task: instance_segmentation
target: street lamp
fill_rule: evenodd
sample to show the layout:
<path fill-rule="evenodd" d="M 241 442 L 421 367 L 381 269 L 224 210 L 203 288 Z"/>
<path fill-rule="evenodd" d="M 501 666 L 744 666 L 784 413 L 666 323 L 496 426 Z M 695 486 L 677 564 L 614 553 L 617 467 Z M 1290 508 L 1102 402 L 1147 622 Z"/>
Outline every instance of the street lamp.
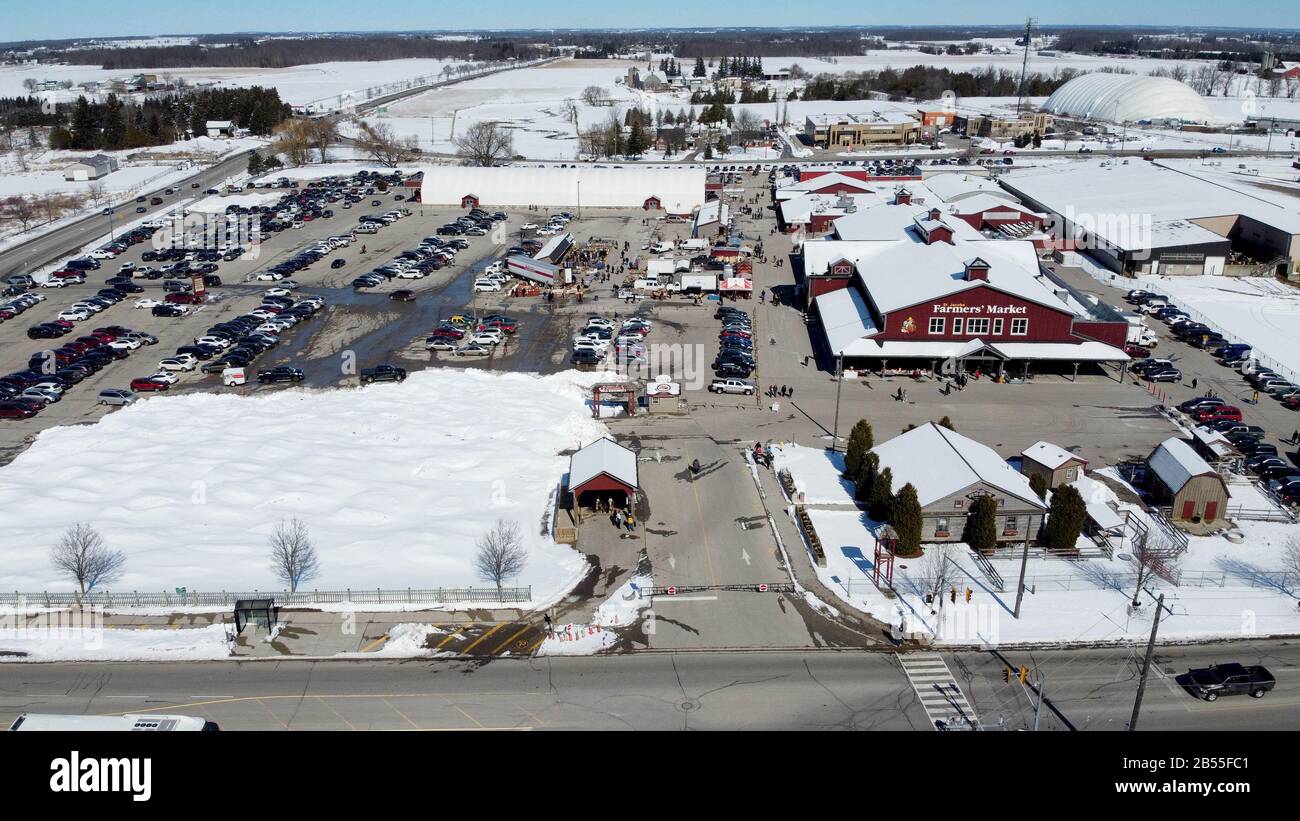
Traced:
<path fill-rule="evenodd" d="M 113 217 L 113 209 L 109 208 L 104 208 L 101 213 L 108 217 L 110 238 L 110 242 L 114 240 Z"/>

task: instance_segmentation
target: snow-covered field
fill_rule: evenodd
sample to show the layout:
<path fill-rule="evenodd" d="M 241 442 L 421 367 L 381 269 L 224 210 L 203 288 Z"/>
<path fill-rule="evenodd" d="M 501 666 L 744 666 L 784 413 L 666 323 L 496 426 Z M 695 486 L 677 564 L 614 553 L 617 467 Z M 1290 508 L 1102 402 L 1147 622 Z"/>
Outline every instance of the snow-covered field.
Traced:
<path fill-rule="evenodd" d="M 1131 611 L 1133 565 L 1121 547 L 1114 558 L 1075 561 L 1030 557 L 1026 573 L 1026 592 L 1020 620 L 1012 617 L 1019 559 L 993 559 L 991 564 L 1006 583 L 1007 592 L 998 592 L 975 563 L 966 544 L 925 545 L 926 553 L 943 552 L 957 568 L 958 602 L 932 611 L 924 601 L 931 569 L 926 558 L 895 561 L 894 598 L 886 597 L 871 582 L 875 524 L 857 509 L 807 508 L 825 552 L 828 566 L 816 569 L 820 580 L 846 602 L 882 620 L 948 644 L 1134 641 L 1150 631 L 1152 601 L 1143 593 L 1144 607 Z M 1287 523 L 1241 521 L 1245 542 L 1233 545 L 1221 536 L 1193 537 L 1179 565 L 1184 583 L 1176 587 L 1156 577 L 1145 586 L 1164 595 L 1173 613 L 1162 620 L 1161 637 L 1168 640 L 1293 634 L 1300 631 L 1300 611 L 1296 606 L 1297 580 L 1285 590 L 1259 583 L 1259 573 L 1281 570 L 1281 552 L 1287 540 L 1300 534 L 1300 526 Z M 822 503 L 836 499 L 837 469 L 818 449 L 786 445 L 778 453 L 777 464 L 793 471 L 796 486 Z M 1116 501 L 1113 492 L 1101 482 L 1086 477 L 1078 485 L 1090 502 Z M 1257 506 L 1261 497 L 1252 487 L 1233 485 L 1233 504 Z M 966 587 L 974 591 L 970 604 L 963 601 Z M 1137 515 L 1145 515 L 1133 505 L 1119 505 Z"/>
<path fill-rule="evenodd" d="M 159 629 L 127 629 L 90 626 L 82 627 L 59 627 L 56 622 L 52 627 L 0 626 L 0 649 L 21 652 L 23 656 L 0 655 L 0 662 L 105 661 L 196 661 L 229 658 L 228 627 L 221 623 L 201 628 L 169 630 Z"/>
<path fill-rule="evenodd" d="M 580 554 L 541 532 L 553 490 L 568 464 L 558 453 L 605 435 L 603 426 L 590 418 L 581 387 L 601 375 L 569 372 L 548 377 L 439 369 L 415 373 L 402 385 L 374 385 L 363 389 L 289 390 L 248 398 L 227 393 L 148 398 L 93 425 L 49 429 L 0 473 L 0 587 L 11 590 L 69 590 L 69 583 L 50 568 L 48 549 L 71 522 L 87 521 L 100 530 L 109 546 L 126 553 L 125 575 L 114 590 L 280 589 L 267 560 L 267 537 L 283 517 L 298 517 L 308 526 L 320 554 L 321 574 L 310 586 L 317 589 L 484 586 L 473 567 L 475 540 L 499 518 L 517 521 L 530 557 L 525 570 L 506 584 L 532 585 L 534 606 L 547 606 L 581 578 L 588 564 Z"/>

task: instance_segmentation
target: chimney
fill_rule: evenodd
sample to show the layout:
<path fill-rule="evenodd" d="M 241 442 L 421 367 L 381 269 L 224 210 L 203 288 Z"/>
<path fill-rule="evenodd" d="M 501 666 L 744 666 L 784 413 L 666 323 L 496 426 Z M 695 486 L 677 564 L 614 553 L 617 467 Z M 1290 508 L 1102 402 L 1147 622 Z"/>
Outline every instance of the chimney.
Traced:
<path fill-rule="evenodd" d="M 895 202 L 896 205 L 907 205 L 911 203 L 911 192 L 906 188 L 900 188 L 896 191 Z"/>
<path fill-rule="evenodd" d="M 988 281 L 988 275 L 990 267 L 988 263 L 980 258 L 977 257 L 968 261 L 964 265 L 965 274 L 964 278 L 968 281 Z"/>

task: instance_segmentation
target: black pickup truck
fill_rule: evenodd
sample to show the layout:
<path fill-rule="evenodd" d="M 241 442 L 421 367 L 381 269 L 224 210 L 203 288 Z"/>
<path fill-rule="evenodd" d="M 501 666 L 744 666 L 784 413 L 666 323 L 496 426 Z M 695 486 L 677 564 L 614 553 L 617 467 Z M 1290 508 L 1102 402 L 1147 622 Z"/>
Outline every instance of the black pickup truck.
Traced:
<path fill-rule="evenodd" d="M 1184 676 L 1179 677 L 1181 683 L 1194 695 L 1207 701 L 1215 701 L 1220 696 L 1248 694 L 1255 698 L 1262 698 L 1266 692 L 1274 689 L 1276 681 L 1273 675 L 1263 666 L 1246 666 L 1236 663 L 1214 665 L 1206 668 L 1192 669 Z"/>

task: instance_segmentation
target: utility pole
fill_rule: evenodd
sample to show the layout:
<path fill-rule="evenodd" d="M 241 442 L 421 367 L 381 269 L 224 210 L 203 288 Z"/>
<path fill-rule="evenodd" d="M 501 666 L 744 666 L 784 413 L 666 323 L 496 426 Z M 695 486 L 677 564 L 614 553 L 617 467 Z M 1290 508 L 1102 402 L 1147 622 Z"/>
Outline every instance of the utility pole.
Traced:
<path fill-rule="evenodd" d="M 838 423 L 839 419 L 841 390 L 843 379 L 843 354 L 839 353 L 837 360 L 837 386 L 836 401 L 833 430 L 832 447 L 832 451 L 838 451 Z"/>
<path fill-rule="evenodd" d="M 1037 689 L 1037 699 L 1035 707 L 1034 718 L 1033 731 L 1038 731 L 1039 727 L 1039 722 L 1043 700 L 1043 694 L 1045 685 L 1044 678 L 1040 673 Z"/>
<path fill-rule="evenodd" d="M 1024 48 L 1021 77 L 1018 86 L 1018 98 L 1016 110 L 1017 116 L 1019 116 L 1024 96 L 1024 84 L 1026 80 L 1032 29 L 1037 22 L 1035 17 L 1030 17 L 1026 20 L 1024 39 Z"/>
<path fill-rule="evenodd" d="M 1014 614 L 1014 618 L 1019 619 L 1024 589 L 1024 582 L 1026 573 L 1029 545 L 1027 536 L 1023 545 L 1022 562 L 1020 570 Z"/>
<path fill-rule="evenodd" d="M 1141 706 L 1152 659 L 1159 625 L 1164 606 L 1164 595 L 1162 592 L 1157 601 L 1157 607 L 1154 614 L 1153 623 L 1145 656 L 1132 714 L 1128 727 L 1128 731 L 1136 731 Z"/>

